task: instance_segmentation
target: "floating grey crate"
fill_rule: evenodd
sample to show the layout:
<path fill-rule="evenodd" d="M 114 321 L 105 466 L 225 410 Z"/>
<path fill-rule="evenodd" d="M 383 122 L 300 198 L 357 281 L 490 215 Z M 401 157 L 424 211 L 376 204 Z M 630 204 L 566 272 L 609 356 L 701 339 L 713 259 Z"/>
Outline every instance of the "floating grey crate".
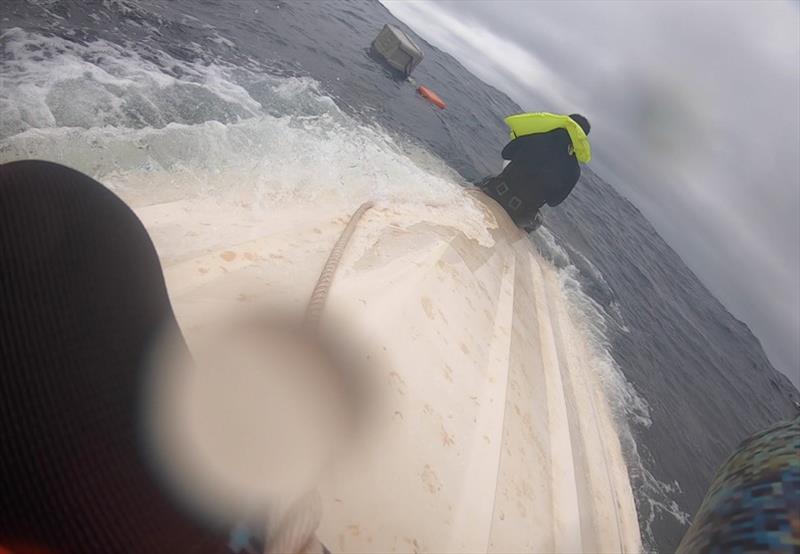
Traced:
<path fill-rule="evenodd" d="M 389 66 L 399 71 L 403 72 L 406 76 L 410 75 L 413 70 L 423 59 L 423 54 L 421 50 L 403 31 L 392 25 L 386 24 L 372 43 L 372 49 L 378 54 L 385 59 Z"/>

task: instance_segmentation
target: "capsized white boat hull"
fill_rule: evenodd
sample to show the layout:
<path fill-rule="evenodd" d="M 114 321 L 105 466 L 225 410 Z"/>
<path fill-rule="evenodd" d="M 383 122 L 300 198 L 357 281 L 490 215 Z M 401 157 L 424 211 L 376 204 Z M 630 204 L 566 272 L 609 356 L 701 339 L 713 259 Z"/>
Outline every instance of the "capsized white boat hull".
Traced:
<path fill-rule="evenodd" d="M 333 552 L 636 552 L 642 550 L 635 507 L 623 457 L 606 399 L 596 379 L 581 336 L 568 315 L 555 269 L 544 261 L 499 206 L 480 193 L 464 191 L 478 209 L 381 203 L 366 213 L 346 251 L 333 284 L 326 309 L 331 321 L 346 321 L 364 359 L 378 400 L 370 437 L 321 478 L 322 518 L 317 535 Z M 136 208 L 158 248 L 175 312 L 191 346 L 194 330 L 215 316 L 220 307 L 268 305 L 277 301 L 303 309 L 329 251 L 355 206 L 297 206 L 255 217 L 243 207 L 189 200 Z"/>

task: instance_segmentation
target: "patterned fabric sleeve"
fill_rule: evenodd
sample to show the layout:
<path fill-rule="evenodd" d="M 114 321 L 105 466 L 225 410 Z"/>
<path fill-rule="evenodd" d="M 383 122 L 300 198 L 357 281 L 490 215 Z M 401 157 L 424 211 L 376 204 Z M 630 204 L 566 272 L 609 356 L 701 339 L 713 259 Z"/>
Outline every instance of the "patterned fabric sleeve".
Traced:
<path fill-rule="evenodd" d="M 766 431 L 760 432 L 744 441 L 737 450 L 719 469 L 695 518 L 677 550 L 678 554 L 715 553 L 751 553 L 758 552 L 781 553 L 800 552 L 800 416 L 791 421 L 781 423 Z"/>

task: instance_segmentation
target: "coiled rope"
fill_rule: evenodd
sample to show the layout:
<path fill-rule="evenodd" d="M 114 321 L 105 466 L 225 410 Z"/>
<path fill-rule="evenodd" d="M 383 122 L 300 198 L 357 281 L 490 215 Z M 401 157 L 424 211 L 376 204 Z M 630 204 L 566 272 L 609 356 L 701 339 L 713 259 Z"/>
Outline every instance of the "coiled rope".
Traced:
<path fill-rule="evenodd" d="M 340 235 L 338 240 L 331 251 L 309 300 L 305 315 L 305 325 L 308 329 L 316 330 L 318 326 L 333 280 L 336 271 L 340 263 L 345 249 L 356 228 L 359 221 L 366 211 L 373 207 L 373 202 L 365 202 L 354 212 L 345 228 Z"/>
<path fill-rule="evenodd" d="M 322 554 L 323 548 L 315 536 L 322 514 L 320 495 L 316 491 L 299 500 L 281 519 L 279 526 L 271 531 L 265 554 Z M 346 248 L 361 218 L 375 204 L 366 201 L 355 211 L 329 254 L 306 307 L 304 322 L 305 328 L 313 334 L 317 332 L 321 318 L 334 278 Z"/>

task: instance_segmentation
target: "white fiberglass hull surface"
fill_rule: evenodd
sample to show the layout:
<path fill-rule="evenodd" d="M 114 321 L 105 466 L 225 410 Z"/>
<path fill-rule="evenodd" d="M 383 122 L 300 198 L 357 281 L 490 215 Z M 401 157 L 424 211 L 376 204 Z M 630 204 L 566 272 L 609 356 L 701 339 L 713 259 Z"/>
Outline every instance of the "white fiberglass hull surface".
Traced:
<path fill-rule="evenodd" d="M 360 341 L 380 402 L 375 443 L 330 471 L 318 485 L 322 500 L 322 519 L 316 536 L 334 552 L 637 552 L 642 548 L 632 493 L 611 413 L 578 330 L 570 321 L 556 273 L 497 205 L 480 194 L 468 192 L 474 208 L 378 203 L 359 223 L 333 283 L 326 311 L 349 323 Z M 355 207 L 321 201 L 315 206 L 295 206 L 256 217 L 241 204 L 186 200 L 136 208 L 159 249 L 173 306 L 191 347 L 193 333 L 222 303 L 232 306 L 280 300 L 303 308 L 331 248 Z"/>

